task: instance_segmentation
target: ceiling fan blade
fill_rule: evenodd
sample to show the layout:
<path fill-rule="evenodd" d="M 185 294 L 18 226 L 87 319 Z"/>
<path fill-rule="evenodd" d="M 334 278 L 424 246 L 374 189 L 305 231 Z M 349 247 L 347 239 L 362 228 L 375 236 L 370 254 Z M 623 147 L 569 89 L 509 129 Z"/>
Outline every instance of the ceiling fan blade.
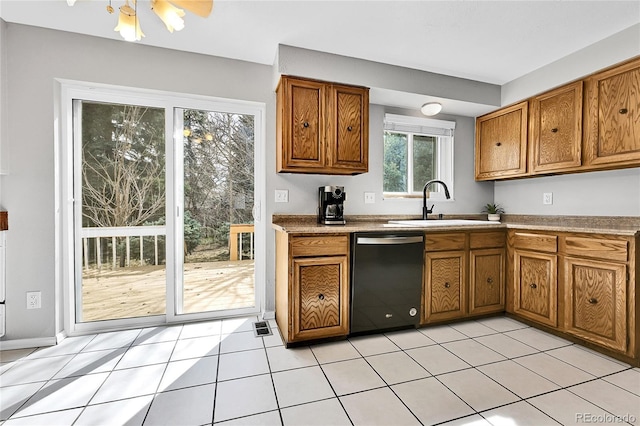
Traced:
<path fill-rule="evenodd" d="M 193 13 L 202 17 L 207 17 L 211 13 L 213 6 L 213 0 L 167 0 L 171 3 L 178 7 L 183 8 Z"/>

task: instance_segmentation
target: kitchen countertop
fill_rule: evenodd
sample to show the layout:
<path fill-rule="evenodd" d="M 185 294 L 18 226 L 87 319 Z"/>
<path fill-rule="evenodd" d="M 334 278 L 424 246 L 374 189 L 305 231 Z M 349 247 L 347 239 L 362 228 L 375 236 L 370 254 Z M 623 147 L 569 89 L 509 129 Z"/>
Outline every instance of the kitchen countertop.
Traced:
<path fill-rule="evenodd" d="M 640 217 L 564 216 L 503 215 L 500 222 L 487 222 L 482 224 L 464 225 L 453 225 L 430 227 L 402 226 L 385 226 L 389 220 L 407 220 L 420 219 L 420 216 L 386 215 L 378 215 L 346 216 L 346 225 L 324 225 L 316 223 L 316 215 L 279 215 L 275 214 L 272 218 L 272 225 L 274 229 L 290 233 L 315 233 L 319 234 L 365 232 L 405 232 L 414 230 L 425 231 L 448 231 L 478 229 L 518 229 L 563 232 L 598 233 L 628 236 L 633 236 L 640 231 Z M 486 215 L 472 215 L 445 215 L 443 219 L 459 219 L 486 220 Z"/>

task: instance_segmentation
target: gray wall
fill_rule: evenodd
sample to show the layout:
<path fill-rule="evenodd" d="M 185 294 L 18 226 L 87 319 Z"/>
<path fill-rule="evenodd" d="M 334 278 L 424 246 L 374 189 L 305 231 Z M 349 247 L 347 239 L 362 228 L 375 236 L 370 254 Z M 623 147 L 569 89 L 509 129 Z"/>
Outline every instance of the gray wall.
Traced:
<path fill-rule="evenodd" d="M 640 216 L 640 167 L 623 170 L 594 172 L 499 182 L 495 182 L 495 201 L 504 205 L 508 213 L 521 214 L 632 216 Z M 545 91 L 640 54 L 640 23 L 623 31 L 509 83 L 502 87 L 502 100 L 504 106 Z M 553 205 L 542 205 L 542 199 L 544 192 L 553 192 Z"/>

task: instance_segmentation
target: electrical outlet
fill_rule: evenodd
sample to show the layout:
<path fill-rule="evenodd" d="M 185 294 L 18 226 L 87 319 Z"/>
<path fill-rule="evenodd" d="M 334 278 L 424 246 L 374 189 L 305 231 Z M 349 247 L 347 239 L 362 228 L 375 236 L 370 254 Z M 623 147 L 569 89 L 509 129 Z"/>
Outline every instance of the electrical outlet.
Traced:
<path fill-rule="evenodd" d="M 549 205 L 553 204 L 553 193 L 543 193 L 543 204 L 545 205 Z"/>
<path fill-rule="evenodd" d="M 367 204 L 371 204 L 375 203 L 375 193 L 373 192 L 365 192 L 364 195 L 364 203 Z"/>
<path fill-rule="evenodd" d="M 288 190 L 275 190 L 275 202 L 278 203 L 288 203 Z"/>
<path fill-rule="evenodd" d="M 41 307 L 41 292 L 37 291 L 38 292 L 27 292 L 26 295 L 27 305 L 27 309 L 40 309 Z"/>

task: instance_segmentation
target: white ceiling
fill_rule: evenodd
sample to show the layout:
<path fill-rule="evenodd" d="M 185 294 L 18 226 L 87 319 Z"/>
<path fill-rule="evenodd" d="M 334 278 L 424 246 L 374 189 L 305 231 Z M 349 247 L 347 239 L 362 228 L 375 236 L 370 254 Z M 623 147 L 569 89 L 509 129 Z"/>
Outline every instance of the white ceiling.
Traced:
<path fill-rule="evenodd" d="M 389 1 L 361 0 L 312 1 L 300 0 L 272 1 L 216 0 L 212 14 L 206 19 L 187 12 L 185 30 L 170 34 L 151 10 L 149 0 L 139 0 L 138 7 L 141 25 L 146 37 L 138 43 L 273 65 L 278 43 L 502 85 L 640 22 L 640 1 Z M 106 11 L 107 0 L 77 0 L 76 5 L 70 8 L 65 0 L 0 0 L 0 17 L 9 22 L 38 26 L 115 39 L 121 38 L 113 29 L 117 22 L 117 14 L 110 15 Z M 115 11 L 125 0 L 112 0 Z"/>

